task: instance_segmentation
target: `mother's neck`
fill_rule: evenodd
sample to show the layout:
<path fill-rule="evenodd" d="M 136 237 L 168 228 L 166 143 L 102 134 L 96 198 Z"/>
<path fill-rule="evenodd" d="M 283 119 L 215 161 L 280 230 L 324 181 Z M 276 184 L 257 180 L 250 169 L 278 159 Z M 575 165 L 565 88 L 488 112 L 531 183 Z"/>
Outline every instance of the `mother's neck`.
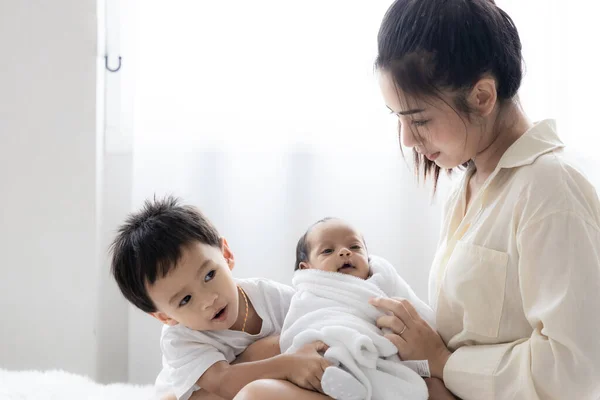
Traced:
<path fill-rule="evenodd" d="M 506 104 L 502 108 L 497 111 L 490 134 L 490 139 L 485 148 L 480 151 L 473 160 L 475 165 L 476 171 L 472 178 L 479 184 L 483 183 L 492 173 L 496 168 L 500 160 L 508 148 L 515 142 L 528 130 L 532 127 L 532 123 L 528 119 L 517 100 Z"/>

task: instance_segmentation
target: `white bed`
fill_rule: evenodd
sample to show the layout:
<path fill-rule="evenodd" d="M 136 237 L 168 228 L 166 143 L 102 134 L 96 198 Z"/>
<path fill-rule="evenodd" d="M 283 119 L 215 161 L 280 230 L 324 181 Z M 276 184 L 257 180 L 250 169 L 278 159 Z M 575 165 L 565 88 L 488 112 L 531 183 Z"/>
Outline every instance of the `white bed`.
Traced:
<path fill-rule="evenodd" d="M 0 400 L 98 400 L 102 399 L 119 400 L 149 400 L 154 398 L 154 392 L 152 384 L 143 386 L 127 384 L 119 384 L 101 385 L 86 377 L 56 370 L 52 371 L 9 371 L 0 369 Z"/>

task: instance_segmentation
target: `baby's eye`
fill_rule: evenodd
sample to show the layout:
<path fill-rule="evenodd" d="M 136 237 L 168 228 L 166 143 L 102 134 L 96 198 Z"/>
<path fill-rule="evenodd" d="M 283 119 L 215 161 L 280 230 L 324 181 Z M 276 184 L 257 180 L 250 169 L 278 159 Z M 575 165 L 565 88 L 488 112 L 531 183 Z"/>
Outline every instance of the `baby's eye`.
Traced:
<path fill-rule="evenodd" d="M 359 245 L 354 245 L 350 248 L 353 250 L 357 250 L 361 249 L 361 246 Z"/>
<path fill-rule="evenodd" d="M 334 251 L 331 249 L 326 249 L 322 251 L 322 254 L 330 254 Z"/>
<path fill-rule="evenodd" d="M 192 296 L 188 295 L 184 297 L 179 304 L 179 307 L 186 306 L 184 305 L 188 304 L 191 299 L 191 297 Z"/>
<path fill-rule="evenodd" d="M 215 270 L 211 270 L 205 277 L 205 282 L 208 282 L 214 278 L 216 274 L 216 272 Z"/>

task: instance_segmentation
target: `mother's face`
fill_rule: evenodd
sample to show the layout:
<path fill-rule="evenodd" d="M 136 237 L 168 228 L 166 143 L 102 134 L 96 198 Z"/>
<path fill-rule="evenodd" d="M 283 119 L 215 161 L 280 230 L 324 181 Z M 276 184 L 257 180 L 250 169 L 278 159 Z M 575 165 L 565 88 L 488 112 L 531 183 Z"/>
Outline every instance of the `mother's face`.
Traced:
<path fill-rule="evenodd" d="M 481 136 L 481 128 L 473 124 L 466 115 L 461 115 L 454 105 L 453 96 L 442 94 L 440 98 L 430 97 L 419 99 L 403 94 L 396 84 L 391 74 L 385 71 L 380 71 L 379 78 L 380 89 L 386 104 L 392 113 L 398 116 L 399 122 L 399 133 L 402 145 L 413 149 L 436 163 L 439 167 L 448 169 L 457 167 L 474 158 L 477 153 Z"/>

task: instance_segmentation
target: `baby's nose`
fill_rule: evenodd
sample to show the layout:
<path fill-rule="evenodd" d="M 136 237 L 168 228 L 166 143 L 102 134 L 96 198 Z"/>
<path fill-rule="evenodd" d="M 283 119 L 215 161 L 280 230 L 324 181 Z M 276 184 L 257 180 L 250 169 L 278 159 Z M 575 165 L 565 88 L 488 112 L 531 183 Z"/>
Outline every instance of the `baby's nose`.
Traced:
<path fill-rule="evenodd" d="M 340 249 L 339 255 L 342 256 L 349 256 L 350 254 L 350 250 L 346 248 L 341 248 L 343 249 Z"/>

